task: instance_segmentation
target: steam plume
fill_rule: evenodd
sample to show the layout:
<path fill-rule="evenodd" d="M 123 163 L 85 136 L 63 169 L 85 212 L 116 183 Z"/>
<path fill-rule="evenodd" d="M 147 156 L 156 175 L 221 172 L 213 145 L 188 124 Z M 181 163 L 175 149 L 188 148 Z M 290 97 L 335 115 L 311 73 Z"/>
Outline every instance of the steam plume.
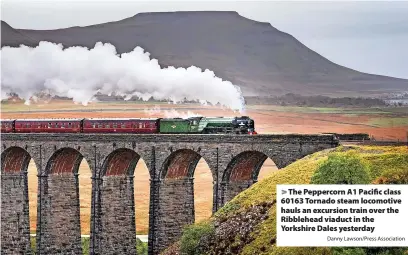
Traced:
<path fill-rule="evenodd" d="M 156 116 L 163 115 L 167 118 L 186 118 L 202 116 L 202 115 L 194 113 L 189 110 L 185 112 L 183 111 L 178 111 L 174 109 L 168 110 L 164 110 L 164 111 L 157 105 L 152 108 L 145 108 L 144 111 L 147 115 L 152 116 Z"/>
<path fill-rule="evenodd" d="M 64 50 L 62 45 L 48 42 L 40 42 L 39 46 L 32 48 L 23 45 L 18 48 L 3 47 L 1 51 L 2 73 L 1 81 L 2 91 L 2 99 L 6 98 L 7 93 L 15 93 L 28 102 L 33 95 L 44 92 L 53 95 L 72 98 L 75 102 L 79 102 L 85 105 L 99 92 L 103 94 L 110 94 L 114 92 L 118 95 L 122 95 L 127 100 L 134 96 L 147 100 L 152 97 L 158 100 L 170 100 L 176 103 L 186 100 L 197 101 L 203 103 L 220 104 L 232 109 L 242 111 L 244 103 L 240 88 L 215 76 L 214 72 L 207 69 L 203 72 L 199 67 L 192 66 L 186 69 L 173 67 L 161 68 L 156 59 L 150 59 L 150 55 L 138 46 L 131 52 L 118 55 L 114 46 L 110 44 L 97 43 L 93 49 L 88 49 L 84 47 L 71 47 Z"/>

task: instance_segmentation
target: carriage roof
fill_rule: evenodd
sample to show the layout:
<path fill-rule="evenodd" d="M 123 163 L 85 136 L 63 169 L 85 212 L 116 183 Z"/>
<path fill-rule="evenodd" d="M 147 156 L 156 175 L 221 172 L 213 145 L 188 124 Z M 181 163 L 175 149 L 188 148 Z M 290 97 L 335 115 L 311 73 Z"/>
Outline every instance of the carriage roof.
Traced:
<path fill-rule="evenodd" d="M 135 120 L 158 120 L 158 118 L 85 118 L 85 120 L 100 121 L 98 120 L 109 121 L 118 121 Z"/>
<path fill-rule="evenodd" d="M 80 121 L 83 119 L 81 118 L 77 118 L 73 119 L 69 118 L 56 118 L 54 119 L 16 119 L 16 122 L 22 122 L 26 121 L 35 122 L 47 122 L 64 121 L 68 121 L 66 122 L 73 121 Z"/>

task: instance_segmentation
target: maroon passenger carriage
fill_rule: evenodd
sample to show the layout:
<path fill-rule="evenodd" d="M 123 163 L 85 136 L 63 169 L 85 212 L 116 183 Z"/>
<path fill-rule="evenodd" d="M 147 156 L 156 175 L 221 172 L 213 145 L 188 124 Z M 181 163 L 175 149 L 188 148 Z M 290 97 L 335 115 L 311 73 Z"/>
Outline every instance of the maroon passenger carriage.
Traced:
<path fill-rule="evenodd" d="M 82 119 L 16 119 L 14 128 L 16 133 L 81 133 L 81 123 Z"/>
<path fill-rule="evenodd" d="M 4 133 L 127 133 L 146 134 L 159 133 L 159 119 L 157 118 L 98 118 L 88 118 L 82 119 L 76 118 L 78 119 L 17 119 L 1 120 L 1 132 Z"/>
<path fill-rule="evenodd" d="M 1 133 L 13 133 L 14 131 L 14 121 L 16 120 L 12 119 L 3 119 L 5 120 L 1 120 Z"/>
<path fill-rule="evenodd" d="M 83 133 L 148 133 L 159 133 L 159 119 L 155 118 L 154 119 L 144 118 L 109 118 L 105 119 L 101 118 L 100 119 L 95 118 L 91 119 L 83 119 Z"/>

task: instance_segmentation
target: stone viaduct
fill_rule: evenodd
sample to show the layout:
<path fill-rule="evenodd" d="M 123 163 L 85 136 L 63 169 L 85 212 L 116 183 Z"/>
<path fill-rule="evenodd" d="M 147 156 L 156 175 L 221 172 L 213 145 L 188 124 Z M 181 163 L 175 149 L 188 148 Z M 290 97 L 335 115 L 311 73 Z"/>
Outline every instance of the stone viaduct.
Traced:
<path fill-rule="evenodd" d="M 150 173 L 149 249 L 149 254 L 157 254 L 180 236 L 183 226 L 194 222 L 194 201 L 193 176 L 196 165 L 202 156 L 212 172 L 213 182 L 213 213 L 236 195 L 256 182 L 259 171 L 264 161 L 269 157 L 281 168 L 311 153 L 338 145 L 338 141 L 334 135 L 163 135 L 110 134 L 1 134 L 1 246 L 2 254 L 30 254 L 27 170 L 30 159 L 34 160 L 38 173 L 37 238 L 37 254 L 82 254 L 80 226 L 80 212 L 78 174 L 79 165 L 82 159 L 86 160 L 92 172 L 92 190 L 90 254 L 136 254 L 135 216 L 133 175 L 138 159 L 143 158 Z"/>

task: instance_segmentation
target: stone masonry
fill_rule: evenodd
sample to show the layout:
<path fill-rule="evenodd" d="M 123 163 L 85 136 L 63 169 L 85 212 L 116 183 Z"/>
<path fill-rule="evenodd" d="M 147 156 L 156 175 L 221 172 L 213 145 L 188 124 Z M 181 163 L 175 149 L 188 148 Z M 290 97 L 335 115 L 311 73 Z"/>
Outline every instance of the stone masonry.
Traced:
<path fill-rule="evenodd" d="M 135 166 L 140 158 L 144 160 L 150 173 L 149 254 L 157 254 L 180 237 L 183 227 L 194 222 L 194 170 L 200 158 L 204 158 L 212 173 L 213 181 L 213 213 L 237 194 L 257 181 L 259 171 L 264 161 L 270 157 L 279 169 L 313 152 L 338 146 L 338 140 L 332 135 L 162 135 L 106 134 L 1 134 L 1 189 L 2 193 L 1 222 L 2 231 L 1 240 L 2 254 L 30 254 L 27 173 L 27 166 L 31 157 L 35 163 L 38 173 L 38 198 L 37 243 L 38 254 L 81 254 L 81 241 L 80 237 L 78 168 L 82 159 L 86 160 L 92 172 L 92 190 L 90 254 L 136 254 L 134 187 L 133 180 Z"/>
<path fill-rule="evenodd" d="M 164 249 L 175 241 L 180 237 L 182 230 L 180 227 L 194 223 L 194 195 L 193 188 L 194 184 L 192 178 L 185 178 L 181 179 L 167 179 L 160 183 L 160 191 L 159 195 L 160 199 L 158 204 L 157 231 L 156 240 L 153 245 L 159 250 L 163 250 Z"/>
<path fill-rule="evenodd" d="M 1 254 L 31 254 L 30 240 L 29 219 L 28 190 L 27 173 L 27 169 L 30 159 L 30 155 L 23 149 L 16 147 L 11 147 L 3 151 L 1 158 L 2 163 L 1 166 Z"/>
<path fill-rule="evenodd" d="M 72 148 L 62 148 L 55 151 L 47 161 L 44 171 L 41 171 L 39 177 L 41 184 L 38 188 L 39 192 L 38 197 L 40 206 L 38 206 L 38 225 L 37 232 L 42 233 L 37 236 L 37 249 L 40 254 L 82 254 L 80 226 L 80 213 L 79 194 L 78 171 L 79 165 L 83 157 L 79 152 Z"/>

